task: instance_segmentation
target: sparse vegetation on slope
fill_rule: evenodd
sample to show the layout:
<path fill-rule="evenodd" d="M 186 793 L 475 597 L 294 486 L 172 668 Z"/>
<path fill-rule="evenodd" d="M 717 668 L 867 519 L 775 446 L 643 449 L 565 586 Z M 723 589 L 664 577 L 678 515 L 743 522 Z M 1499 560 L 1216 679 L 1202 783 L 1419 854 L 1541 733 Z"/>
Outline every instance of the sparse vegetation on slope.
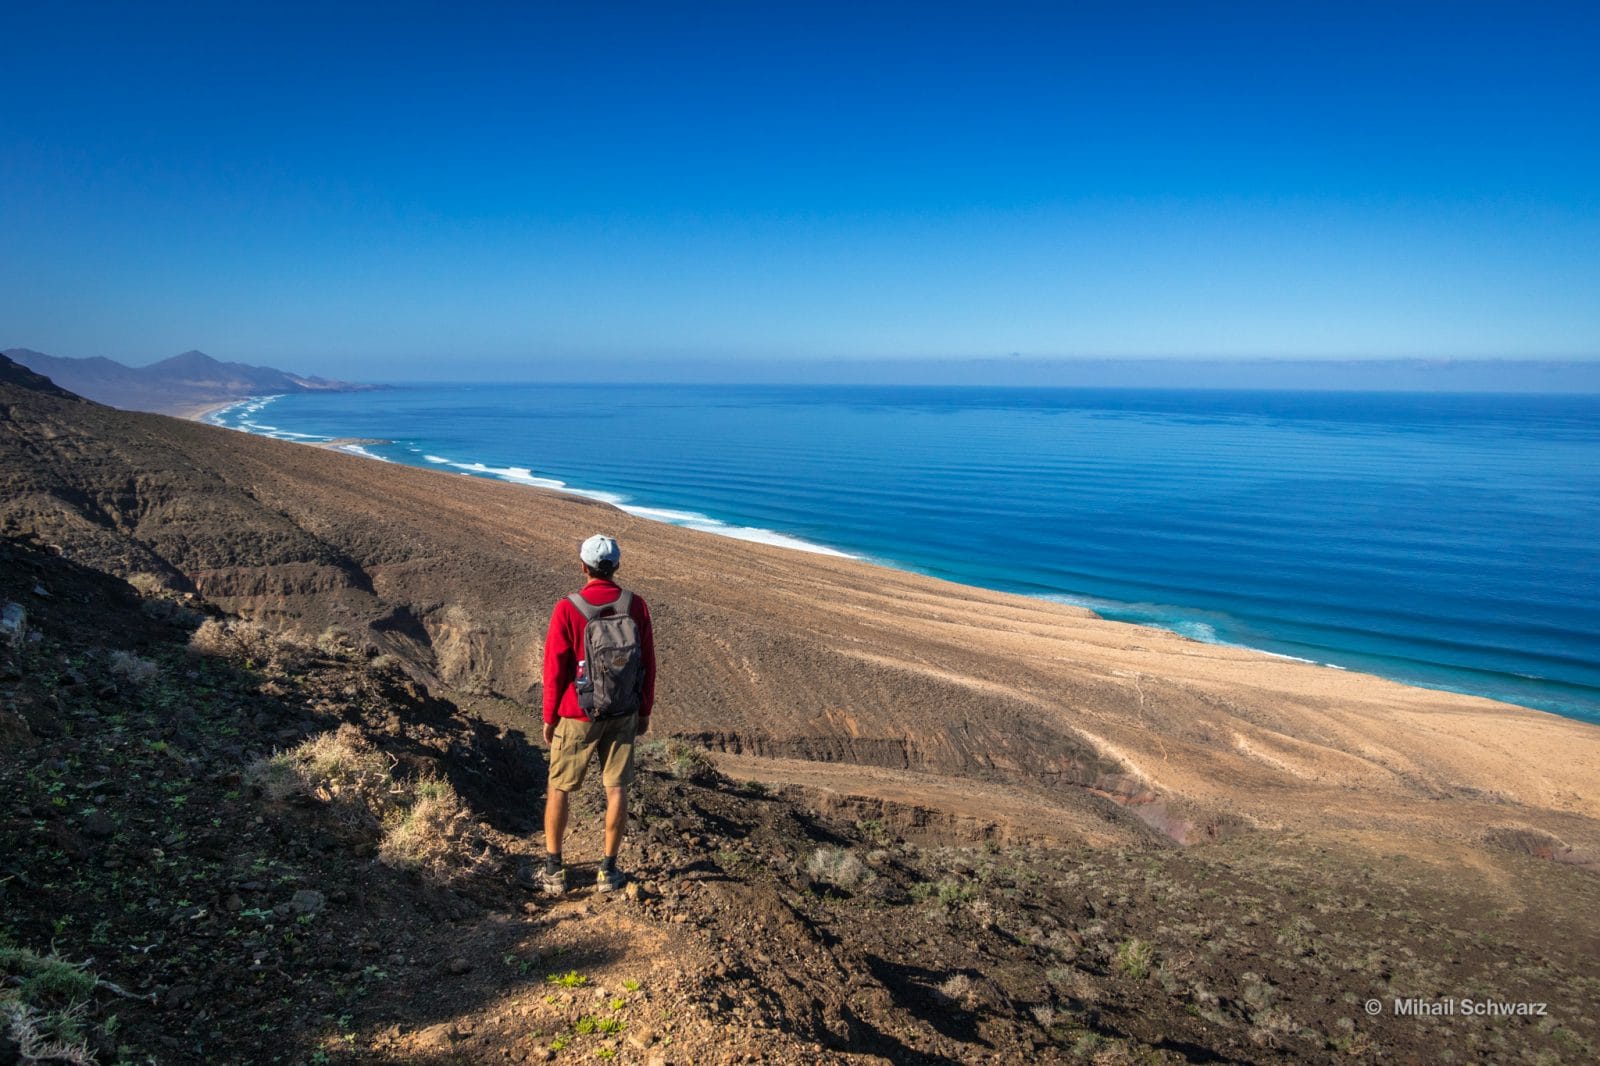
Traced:
<path fill-rule="evenodd" d="M 1173 637 L 1158 661 L 1089 622 L 1064 639 L 1059 610 L 974 592 L 1034 654 L 1025 665 L 997 639 L 973 652 L 948 588 L 902 574 L 882 579 L 930 618 L 885 613 L 842 561 L 794 564 L 729 547 L 709 584 L 688 532 L 639 533 L 671 595 L 656 598 L 674 689 L 642 753 L 623 892 L 548 900 L 517 887 L 519 861 L 537 856 L 544 767 L 528 683 L 547 606 L 566 584 L 574 530 L 588 530 L 596 505 L 409 471 L 376 472 L 355 460 L 47 397 L 37 411 L 16 400 L 10 377 L 1 387 L 0 496 L 0 925 L 13 961 L 0 980 L 0 1060 L 76 1055 L 104 1063 L 594 1061 L 693 1063 L 743 1058 L 776 1062 L 1591 1061 L 1600 1043 L 1600 882 L 1581 865 L 1587 791 L 1568 766 L 1538 780 L 1546 806 L 1514 798 L 1531 777 L 1492 793 L 1454 784 L 1456 765 L 1327 717 L 1283 717 L 1271 703 L 1294 685 L 1253 693 L 1152 677 L 1152 661 L 1185 671 L 1190 649 Z M 1202 819 L 1152 792 L 1111 748 L 1222 791 L 1255 813 Z M 568 857 L 582 886 L 599 851 L 599 783 L 576 796 Z M 1542 1016 L 1397 1015 L 1405 997 L 1547 1004 Z M 1129 689 L 1109 663 L 1057 657 L 1098 640 L 1139 670 L 1139 718 L 1118 717 Z M 1228 738 L 1246 734 L 1275 753 L 1267 765 Z M 1437 705 L 1481 725 L 1488 717 L 1442 695 Z M 1468 812 L 1493 823 L 1430 835 Z M 773 754 L 811 760 L 769 774 Z M 1346 820 L 1323 820 L 1306 787 Z M 1263 815 L 1293 798 L 1282 829 Z M 814 603 L 813 578 L 840 602 Z M 717 642 L 734 629 L 747 656 Z"/>
<path fill-rule="evenodd" d="M 0 787 L 17 798 L 0 828 L 5 1020 L 17 1048 L 109 1063 L 558 1060 L 692 1063 L 729 1054 L 783 1061 L 967 1062 L 989 1058 L 1100 1062 L 1344 1060 L 1453 1052 L 1458 1061 L 1582 1061 L 1596 1049 L 1595 878 L 1529 857 L 1521 890 L 1568 900 L 1564 911 L 1489 911 L 1473 886 L 1443 884 L 1425 864 L 1399 856 L 1385 863 L 1251 836 L 1191 850 L 1160 843 L 1120 850 L 907 840 L 875 820 L 834 819 L 782 793 L 731 783 L 680 743 L 648 745 L 638 787 L 629 892 L 545 902 L 514 887 L 515 860 L 536 853 L 540 758 L 523 738 L 478 724 L 339 642 L 309 648 L 252 632 L 210 644 L 114 580 L 14 543 L 4 545 L 5 598 L 35 596 L 35 642 L 7 652 L 0 714 L 21 741 L 0 751 Z M 1366 999 L 1452 994 L 1549 1001 L 1550 1016 L 1513 1022 L 1368 1016 Z M 599 789 L 579 795 L 571 849 L 581 864 L 598 853 Z M 117 668 L 119 650 L 158 668 L 138 683 Z"/>

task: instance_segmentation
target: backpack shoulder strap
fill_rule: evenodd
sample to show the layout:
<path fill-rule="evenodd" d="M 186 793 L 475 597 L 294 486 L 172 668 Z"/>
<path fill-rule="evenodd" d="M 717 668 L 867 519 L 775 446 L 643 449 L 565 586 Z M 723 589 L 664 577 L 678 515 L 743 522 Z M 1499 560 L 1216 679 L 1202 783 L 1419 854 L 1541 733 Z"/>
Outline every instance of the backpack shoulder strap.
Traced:
<path fill-rule="evenodd" d="M 593 621 L 604 612 L 613 611 L 620 616 L 629 615 L 633 598 L 631 591 L 622 588 L 618 599 L 611 603 L 599 605 L 592 604 L 584 598 L 580 592 L 575 592 L 568 595 L 567 600 L 579 610 L 587 623 Z"/>
<path fill-rule="evenodd" d="M 573 592 L 566 597 L 567 601 L 571 603 L 580 613 L 586 622 L 593 621 L 600 613 L 611 605 L 593 605 L 583 597 L 580 592 Z"/>

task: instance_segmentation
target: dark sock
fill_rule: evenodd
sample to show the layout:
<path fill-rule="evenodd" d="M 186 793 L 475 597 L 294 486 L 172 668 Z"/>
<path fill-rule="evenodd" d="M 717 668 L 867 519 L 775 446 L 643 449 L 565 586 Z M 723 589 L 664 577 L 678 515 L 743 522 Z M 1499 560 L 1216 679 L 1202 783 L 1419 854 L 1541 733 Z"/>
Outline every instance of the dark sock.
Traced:
<path fill-rule="evenodd" d="M 547 852 L 545 859 L 545 872 L 551 874 L 559 873 L 562 868 L 562 858 L 561 853 L 551 853 Z"/>
<path fill-rule="evenodd" d="M 613 856 L 602 857 L 600 864 L 601 871 L 608 872 L 614 871 L 616 858 Z"/>

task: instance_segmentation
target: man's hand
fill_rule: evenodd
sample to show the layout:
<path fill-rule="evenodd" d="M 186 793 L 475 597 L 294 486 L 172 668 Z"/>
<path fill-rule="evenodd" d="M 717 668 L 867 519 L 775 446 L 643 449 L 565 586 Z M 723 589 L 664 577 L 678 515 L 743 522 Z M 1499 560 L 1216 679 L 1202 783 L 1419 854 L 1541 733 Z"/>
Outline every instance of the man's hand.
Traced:
<path fill-rule="evenodd" d="M 636 736 L 648 733 L 649 729 L 650 720 L 649 716 L 642 716 L 637 720 L 636 731 Z"/>
<path fill-rule="evenodd" d="M 544 740 L 547 746 L 553 745 L 553 741 L 556 729 L 556 723 L 552 722 L 545 722 L 543 728 L 543 734 Z"/>

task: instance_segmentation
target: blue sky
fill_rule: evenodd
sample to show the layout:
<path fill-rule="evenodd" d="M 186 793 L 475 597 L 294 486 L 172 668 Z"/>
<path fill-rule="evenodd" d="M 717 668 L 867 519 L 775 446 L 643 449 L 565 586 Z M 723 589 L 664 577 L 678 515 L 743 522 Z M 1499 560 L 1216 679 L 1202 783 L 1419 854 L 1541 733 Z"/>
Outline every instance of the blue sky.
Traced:
<path fill-rule="evenodd" d="M 1007 357 L 1600 358 L 1600 4 L 783 4 L 379 6 L 6 4 L 0 14 L 0 345 L 142 363 L 196 347 L 221 357 L 350 377 L 519 377 L 540 364 L 742 363 Z"/>

